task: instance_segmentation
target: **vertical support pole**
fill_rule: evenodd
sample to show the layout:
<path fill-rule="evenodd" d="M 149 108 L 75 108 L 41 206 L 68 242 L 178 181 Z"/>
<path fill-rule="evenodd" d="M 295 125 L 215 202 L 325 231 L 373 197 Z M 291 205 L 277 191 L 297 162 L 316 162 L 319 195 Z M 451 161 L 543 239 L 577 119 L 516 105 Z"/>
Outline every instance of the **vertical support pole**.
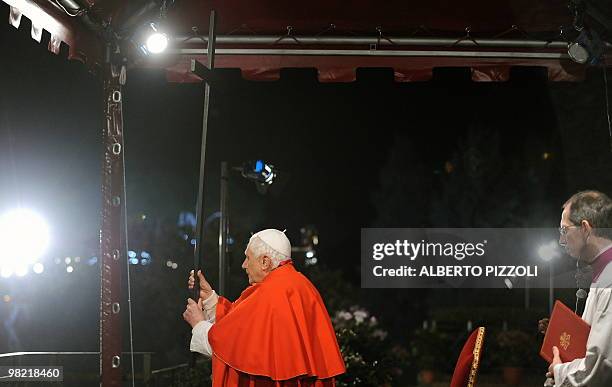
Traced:
<path fill-rule="evenodd" d="M 122 343 L 121 326 L 121 271 L 126 258 L 123 253 L 121 241 L 122 219 L 122 212 L 124 199 L 123 136 L 122 96 L 120 77 L 121 70 L 117 70 L 112 64 L 107 63 L 108 67 L 105 72 L 103 81 L 105 104 L 105 124 L 103 134 L 102 197 L 100 241 L 101 270 L 100 317 L 100 382 L 103 387 L 121 386 L 122 375 L 121 362 Z"/>
<path fill-rule="evenodd" d="M 206 145 L 208 126 L 210 99 L 210 86 L 209 82 L 205 80 L 205 88 L 203 112 L 202 132 L 198 192 L 196 214 L 196 226 L 197 242 L 194 250 L 194 269 L 196 272 L 200 269 L 203 256 L 202 246 L 203 234 L 203 223 L 205 218 L 204 213 L 204 179 L 205 163 Z M 215 25 L 215 11 L 211 10 L 209 25 L 208 50 L 207 57 L 207 64 L 208 70 L 212 70 L 214 66 Z M 199 285 L 197 282 L 198 278 L 196 274 L 195 279 L 197 284 L 194 288 L 194 298 L 196 301 L 199 293 Z M 195 62 L 193 68 L 195 71 Z"/>
<path fill-rule="evenodd" d="M 226 280 L 227 268 L 227 249 L 228 227 L 227 217 L 228 183 L 228 167 L 227 162 L 223 161 L 221 165 L 220 196 L 220 210 L 219 235 L 219 290 L 221 295 L 227 296 L 227 284 Z"/>
<path fill-rule="evenodd" d="M 205 218 L 204 193 L 204 182 L 206 147 L 209 115 L 210 97 L 210 86 L 209 82 L 205 80 L 205 87 L 203 113 L 200 161 L 199 172 L 199 176 L 198 193 L 196 211 L 196 231 L 197 239 L 194 251 L 194 269 L 195 273 L 200 270 L 203 259 L 203 253 L 202 244 L 204 231 L 203 224 Z M 215 11 L 211 10 L 209 21 L 209 31 L 207 49 L 207 66 L 208 70 L 212 70 L 214 66 L 216 20 Z M 193 291 L 193 299 L 197 301 L 199 294 L 199 286 L 198 277 L 196 273 L 195 278 L 195 285 Z M 193 352 L 189 363 L 191 369 L 195 366 L 197 353 Z M 196 65 L 193 61 L 191 65 Z"/>
<path fill-rule="evenodd" d="M 146 386 L 147 385 L 148 385 L 150 381 L 151 377 L 151 353 L 145 353 L 143 357 L 143 380 Z"/>

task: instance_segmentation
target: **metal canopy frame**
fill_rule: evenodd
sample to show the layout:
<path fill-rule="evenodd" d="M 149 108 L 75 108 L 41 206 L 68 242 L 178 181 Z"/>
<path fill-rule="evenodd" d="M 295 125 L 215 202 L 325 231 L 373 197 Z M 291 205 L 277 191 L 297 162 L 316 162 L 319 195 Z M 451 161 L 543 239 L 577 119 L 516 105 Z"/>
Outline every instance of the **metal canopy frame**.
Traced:
<path fill-rule="evenodd" d="M 156 64 L 144 63 L 144 65 L 176 69 L 205 81 L 200 168 L 200 182 L 197 207 L 197 235 L 201 242 L 204 201 L 203 191 L 206 140 L 210 99 L 210 85 L 207 81 L 218 59 L 220 67 L 236 67 L 249 70 L 254 69 L 237 63 L 255 57 L 274 60 L 267 69 L 285 66 L 290 67 L 306 60 L 306 65 L 333 66 L 335 62 L 346 69 L 353 69 L 363 62 L 368 67 L 396 63 L 406 65 L 420 60 L 423 64 L 417 71 L 431 70 L 431 64 L 443 60 L 456 66 L 472 64 L 506 66 L 517 64 L 535 63 L 539 65 L 568 63 L 565 41 L 548 41 L 533 39 L 474 39 L 467 28 L 465 37 L 458 38 L 384 36 L 378 29 L 378 36 L 329 36 L 324 34 L 296 36 L 289 27 L 287 35 L 215 35 L 215 12 L 212 10 L 209 21 L 210 45 L 207 36 L 189 35 L 177 36 L 174 41 L 176 46 L 163 61 Z M 123 116 L 121 88 L 125 78 L 125 67 L 113 64 L 114 48 L 107 46 L 109 36 L 97 31 L 89 31 L 74 18 L 70 18 L 59 10 L 55 3 L 44 0 L 2 0 L 10 6 L 9 22 L 17 28 L 23 15 L 32 20 L 32 37 L 40 43 L 43 29 L 50 33 L 49 50 L 57 54 L 62 42 L 69 45 L 69 59 L 80 59 L 92 67 L 101 66 L 105 101 L 105 122 L 103 126 L 102 215 L 100 236 L 101 266 L 100 332 L 100 383 L 105 387 L 121 385 L 121 265 L 126 259 L 125 236 L 121 233 L 125 211 Z M 194 258 L 195 269 L 199 269 L 202 256 L 201 243 L 196 243 Z M 120 7 L 121 2 L 86 0 L 91 9 L 100 4 Z M 257 61 L 250 61 L 246 66 L 255 66 Z M 206 60 L 207 66 L 196 63 Z M 187 61 L 189 66 L 180 66 Z"/>

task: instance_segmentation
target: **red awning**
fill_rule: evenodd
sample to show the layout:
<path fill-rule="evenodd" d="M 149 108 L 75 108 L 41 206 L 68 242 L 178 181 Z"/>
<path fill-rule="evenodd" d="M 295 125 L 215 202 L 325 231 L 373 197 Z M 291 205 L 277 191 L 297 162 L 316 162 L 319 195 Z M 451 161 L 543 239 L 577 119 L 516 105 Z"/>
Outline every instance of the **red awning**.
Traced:
<path fill-rule="evenodd" d="M 199 80 L 189 72 L 191 59 L 205 60 L 210 9 L 217 12 L 216 67 L 240 69 L 245 78 L 257 80 L 277 80 L 282 68 L 314 68 L 321 82 L 349 82 L 354 80 L 357 68 L 392 68 L 397 81 L 406 82 L 430 79 L 434 67 L 470 67 L 474 81 L 506 81 L 511 66 L 539 66 L 547 68 L 550 80 L 577 80 L 582 78 L 584 67 L 569 60 L 561 26 L 571 30 L 573 19 L 565 0 L 534 2 L 530 0 L 497 1 L 475 0 L 470 1 L 434 0 L 426 2 L 391 0 L 386 1 L 358 0 L 352 2 L 330 1 L 290 2 L 275 0 L 245 2 L 234 0 L 217 1 L 182 0 L 168 10 L 165 26 L 173 38 L 168 52 L 162 56 L 143 58 L 134 62 L 135 66 L 165 68 L 168 72 L 168 80 L 175 82 L 187 82 Z M 53 0 L 2 0 L 11 5 L 10 22 L 17 27 L 22 14 L 32 20 L 32 36 L 40 42 L 40 30 L 45 29 L 52 34 L 48 49 L 57 53 L 60 40 L 68 44 L 70 58 L 81 59 L 94 66 L 103 56 L 103 44 L 99 34 L 93 33 L 79 17 L 71 17 Z M 78 0 L 84 14 L 113 26 L 116 21 L 128 19 L 134 11 L 118 0 Z M 606 0 L 596 0 L 605 8 Z"/>

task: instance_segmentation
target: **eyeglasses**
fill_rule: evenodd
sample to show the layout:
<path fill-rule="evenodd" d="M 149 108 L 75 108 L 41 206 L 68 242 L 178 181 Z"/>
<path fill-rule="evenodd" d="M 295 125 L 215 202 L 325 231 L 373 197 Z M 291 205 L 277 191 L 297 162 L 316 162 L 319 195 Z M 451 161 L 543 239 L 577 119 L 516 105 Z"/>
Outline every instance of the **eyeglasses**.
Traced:
<path fill-rule="evenodd" d="M 559 227 L 558 231 L 561 236 L 566 236 L 568 232 L 569 229 L 579 227 L 576 225 L 573 225 L 569 226 L 563 226 Z"/>

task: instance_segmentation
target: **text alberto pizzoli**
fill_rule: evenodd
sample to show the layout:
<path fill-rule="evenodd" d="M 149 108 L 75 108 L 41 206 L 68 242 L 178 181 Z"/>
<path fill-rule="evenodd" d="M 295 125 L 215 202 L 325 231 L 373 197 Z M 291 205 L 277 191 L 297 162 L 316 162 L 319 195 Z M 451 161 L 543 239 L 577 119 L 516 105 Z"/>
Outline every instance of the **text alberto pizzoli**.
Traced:
<path fill-rule="evenodd" d="M 373 276 L 380 277 L 483 277 L 538 277 L 538 266 L 488 265 L 484 266 L 466 265 L 446 265 L 430 266 L 424 265 L 419 268 L 403 265 L 393 268 L 385 268 L 379 264 L 373 267 Z M 441 257 L 451 257 L 461 262 L 464 258 L 476 256 L 482 257 L 485 253 L 486 240 L 479 243 L 435 243 L 422 241 L 415 243 L 404 240 L 396 240 L 395 243 L 374 243 L 372 250 L 372 258 L 377 261 L 389 256 L 401 256 L 413 261 L 418 257 L 434 256 Z"/>

